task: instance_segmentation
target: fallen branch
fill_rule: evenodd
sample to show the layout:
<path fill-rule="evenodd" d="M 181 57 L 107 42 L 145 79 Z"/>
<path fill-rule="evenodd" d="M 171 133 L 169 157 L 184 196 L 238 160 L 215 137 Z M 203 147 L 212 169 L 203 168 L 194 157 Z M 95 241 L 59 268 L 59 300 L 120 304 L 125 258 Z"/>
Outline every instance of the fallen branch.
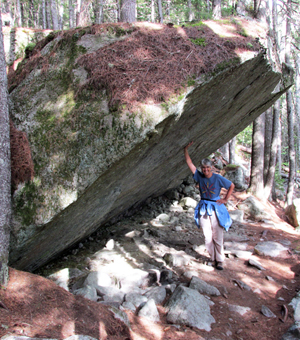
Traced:
<path fill-rule="evenodd" d="M 0 303 L 0 307 L 6 309 L 8 312 L 9 310 L 1 300 Z"/>
<path fill-rule="evenodd" d="M 283 317 L 284 318 L 280 318 L 280 322 L 281 320 L 284 324 L 286 322 L 288 315 L 288 310 L 286 306 L 287 305 L 282 305 L 281 313 Z"/>

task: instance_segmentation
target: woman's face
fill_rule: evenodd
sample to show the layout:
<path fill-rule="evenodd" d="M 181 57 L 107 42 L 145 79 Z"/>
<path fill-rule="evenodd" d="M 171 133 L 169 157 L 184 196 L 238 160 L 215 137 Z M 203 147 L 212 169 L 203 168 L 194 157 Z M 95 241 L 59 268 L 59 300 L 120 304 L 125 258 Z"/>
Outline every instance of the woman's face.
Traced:
<path fill-rule="evenodd" d="M 203 165 L 202 167 L 201 165 L 201 169 L 203 174 L 206 178 L 210 178 L 212 175 L 212 170 L 210 166 Z"/>

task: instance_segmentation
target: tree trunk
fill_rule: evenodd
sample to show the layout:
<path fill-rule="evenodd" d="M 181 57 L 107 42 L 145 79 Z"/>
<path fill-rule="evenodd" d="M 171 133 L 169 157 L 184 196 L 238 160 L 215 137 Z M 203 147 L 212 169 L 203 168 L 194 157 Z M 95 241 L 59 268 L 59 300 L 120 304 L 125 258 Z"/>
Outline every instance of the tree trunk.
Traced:
<path fill-rule="evenodd" d="M 272 7 L 272 14 L 273 28 L 272 33 L 274 49 L 274 53 L 276 64 L 279 71 L 281 69 L 280 50 L 280 45 L 278 39 L 278 24 L 277 5 L 277 0 L 273 0 Z"/>
<path fill-rule="evenodd" d="M 42 25 L 43 29 L 46 29 L 47 28 L 46 19 L 46 4 L 45 0 L 42 0 Z"/>
<path fill-rule="evenodd" d="M 292 106 L 292 93 L 290 89 L 286 92 L 287 117 L 288 123 L 288 133 L 289 155 L 289 172 L 288 183 L 286 199 L 286 203 L 287 205 L 291 205 L 293 200 L 294 186 L 295 170 L 295 157 L 294 136 L 294 120 Z"/>
<path fill-rule="evenodd" d="M 269 169 L 270 158 L 273 129 L 273 117 L 272 108 L 269 108 L 265 113 L 265 122 L 264 141 L 264 183 L 265 183 Z"/>
<path fill-rule="evenodd" d="M 0 153 L 1 164 L 0 171 L 0 286 L 6 286 L 8 282 L 8 268 L 9 246 L 11 215 L 11 179 L 10 156 L 10 134 L 9 121 L 8 98 L 6 67 L 2 30 L 1 9 L 0 11 L 0 146 L 1 144 Z"/>
<path fill-rule="evenodd" d="M 188 14 L 189 12 L 188 21 L 191 22 L 194 18 L 194 12 L 193 12 L 191 0 L 188 0 L 188 12 L 189 10 Z"/>
<path fill-rule="evenodd" d="M 207 12 L 211 11 L 210 10 L 210 0 L 207 0 L 206 3 L 207 8 Z"/>
<path fill-rule="evenodd" d="M 16 23 L 18 27 L 22 27 L 22 20 L 21 9 L 20 0 L 16 0 L 16 9 L 15 13 L 16 19 Z"/>
<path fill-rule="evenodd" d="M 162 0 L 158 0 L 157 2 L 158 4 L 159 20 L 160 23 L 163 24 L 163 18 L 164 20 L 163 16 L 162 5 Z"/>
<path fill-rule="evenodd" d="M 28 26 L 30 27 L 34 27 L 33 13 L 34 9 L 33 0 L 29 0 L 29 6 L 28 21 Z"/>
<path fill-rule="evenodd" d="M 272 190 L 275 183 L 274 182 L 276 168 L 276 164 L 278 149 L 279 142 L 280 124 L 280 101 L 278 100 L 273 106 L 273 120 L 272 124 L 273 128 L 272 131 L 272 137 L 270 149 L 270 153 L 268 167 L 265 163 L 265 168 L 268 168 L 268 172 L 265 174 L 265 178 L 264 197 L 267 198 L 272 197 L 273 200 L 277 198 L 274 192 L 272 194 Z"/>
<path fill-rule="evenodd" d="M 120 19 L 121 22 L 126 22 L 131 23 L 136 21 L 136 0 L 121 0 L 121 4 Z"/>
<path fill-rule="evenodd" d="M 51 8 L 52 22 L 52 26 L 54 30 L 58 30 L 59 29 L 58 20 L 57 10 L 56 6 L 56 2 L 55 0 L 51 0 Z"/>
<path fill-rule="evenodd" d="M 81 0 L 77 0 L 76 13 L 76 27 L 79 27 L 80 26 L 81 18 L 81 12 L 82 2 Z"/>
<path fill-rule="evenodd" d="M 224 159 L 228 162 L 229 162 L 229 143 L 227 143 L 223 145 L 220 149 L 221 152 Z"/>
<path fill-rule="evenodd" d="M 236 141 L 236 137 L 234 137 L 229 143 L 229 163 L 231 164 L 235 164 L 235 153 Z"/>
<path fill-rule="evenodd" d="M 298 165 L 297 169 L 299 169 L 300 163 L 300 56 L 299 56 L 295 54 L 295 64 L 296 68 L 295 85 L 295 111 L 297 126 L 297 157 L 296 157 Z"/>
<path fill-rule="evenodd" d="M 64 0 L 60 0 L 59 13 L 59 26 L 62 31 L 64 24 L 63 20 L 64 8 Z"/>
<path fill-rule="evenodd" d="M 167 5 L 166 12 L 167 20 L 171 21 L 170 20 L 170 16 L 171 8 L 171 1 L 169 0 L 167 0 Z"/>
<path fill-rule="evenodd" d="M 155 21 L 155 1 L 153 0 L 151 0 L 151 22 L 154 23 Z"/>
<path fill-rule="evenodd" d="M 100 24 L 104 22 L 103 13 L 103 9 L 104 1 L 102 0 L 97 0 L 96 4 L 96 8 L 95 19 L 96 24 Z"/>
<path fill-rule="evenodd" d="M 264 200 L 263 170 L 264 150 L 264 113 L 262 115 L 255 119 L 253 123 L 252 146 L 251 168 L 250 183 L 249 192 L 250 192 L 257 197 Z"/>
<path fill-rule="evenodd" d="M 213 0 L 213 19 L 218 20 L 221 18 L 221 0 Z"/>
<path fill-rule="evenodd" d="M 47 24 L 46 25 L 47 29 L 51 29 L 51 5 L 50 0 L 47 1 L 47 0 L 46 1 L 46 20 Z"/>
<path fill-rule="evenodd" d="M 73 0 L 69 0 L 69 28 L 73 28 L 74 26 L 74 7 Z"/>
<path fill-rule="evenodd" d="M 291 205 L 293 200 L 294 187 L 295 169 L 295 158 L 294 135 L 294 120 L 292 106 L 292 93 L 290 89 L 286 93 L 287 117 L 288 122 L 289 158 L 289 175 L 287 191 L 286 200 L 286 205 Z M 291 0 L 288 0 L 287 3 L 286 29 L 286 33 L 285 56 L 285 60 L 286 64 L 290 64 L 291 40 L 291 26 L 290 22 L 291 14 Z"/>

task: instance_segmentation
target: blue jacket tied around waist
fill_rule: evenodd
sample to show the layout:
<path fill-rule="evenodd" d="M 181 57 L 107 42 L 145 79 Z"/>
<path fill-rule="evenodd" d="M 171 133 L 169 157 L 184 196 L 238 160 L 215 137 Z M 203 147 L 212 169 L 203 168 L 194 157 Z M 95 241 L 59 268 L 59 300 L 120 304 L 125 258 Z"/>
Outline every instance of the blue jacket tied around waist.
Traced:
<path fill-rule="evenodd" d="M 224 204 L 219 204 L 216 202 L 212 201 L 208 201 L 204 199 L 202 199 L 198 204 L 196 208 L 195 207 L 194 218 L 195 222 L 198 228 L 200 228 L 199 219 L 199 217 L 205 215 L 206 213 L 210 216 L 211 216 L 213 211 L 215 211 L 217 217 L 219 222 L 220 226 L 224 227 L 224 228 L 227 232 L 232 223 L 232 220 Z M 219 196 L 216 200 L 220 199 Z"/>

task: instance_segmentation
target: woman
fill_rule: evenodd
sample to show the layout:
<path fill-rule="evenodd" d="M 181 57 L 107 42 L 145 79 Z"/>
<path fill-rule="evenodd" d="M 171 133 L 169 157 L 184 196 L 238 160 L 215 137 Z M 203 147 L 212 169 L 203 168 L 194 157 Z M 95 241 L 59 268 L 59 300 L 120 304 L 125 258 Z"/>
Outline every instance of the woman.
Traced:
<path fill-rule="evenodd" d="M 201 199 L 195 210 L 195 221 L 198 227 L 201 226 L 204 234 L 206 248 L 210 255 L 213 262 L 218 270 L 222 270 L 225 257 L 224 255 L 223 236 L 223 230 L 228 230 L 232 222 L 228 212 L 224 204 L 227 202 L 234 189 L 234 184 L 220 175 L 212 172 L 212 165 L 210 159 L 203 159 L 201 162 L 201 167 L 202 173 L 199 172 L 193 163 L 188 153 L 188 149 L 194 142 L 190 142 L 184 149 L 184 153 L 187 164 L 193 174 L 193 177 L 199 185 Z M 220 198 L 220 192 L 222 188 L 228 189 L 225 198 Z"/>

